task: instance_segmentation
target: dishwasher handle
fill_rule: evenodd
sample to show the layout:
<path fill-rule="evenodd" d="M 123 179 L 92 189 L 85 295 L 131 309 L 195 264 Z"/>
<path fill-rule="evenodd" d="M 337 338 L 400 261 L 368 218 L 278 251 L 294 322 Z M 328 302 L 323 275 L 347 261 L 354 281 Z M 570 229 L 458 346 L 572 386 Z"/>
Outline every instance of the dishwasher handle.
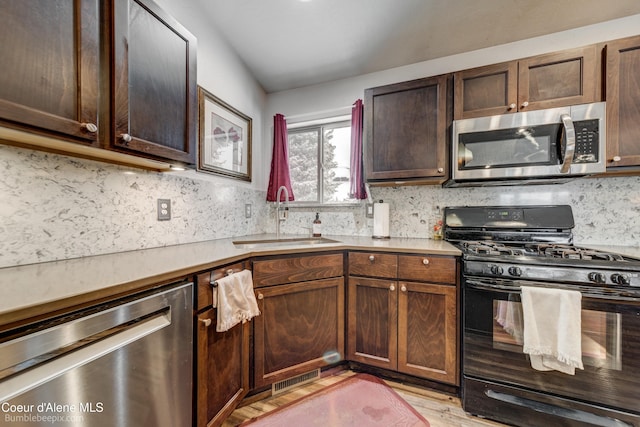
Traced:
<path fill-rule="evenodd" d="M 171 324 L 170 309 L 167 307 L 162 311 L 135 323 L 129 324 L 116 333 L 68 353 L 4 379 L 0 384 L 0 402 L 7 401 L 41 385 L 76 368 L 87 364 L 107 354 L 126 346 L 170 325 Z"/>

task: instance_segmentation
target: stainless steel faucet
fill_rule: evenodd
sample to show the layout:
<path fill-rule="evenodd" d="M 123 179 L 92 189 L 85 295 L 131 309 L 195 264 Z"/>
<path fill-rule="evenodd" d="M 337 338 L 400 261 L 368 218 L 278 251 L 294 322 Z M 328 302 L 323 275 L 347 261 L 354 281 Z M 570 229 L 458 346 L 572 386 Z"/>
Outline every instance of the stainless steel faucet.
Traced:
<path fill-rule="evenodd" d="M 287 189 L 285 186 L 281 186 L 277 191 L 276 202 L 276 239 L 280 239 L 280 230 L 281 222 L 283 222 L 287 219 L 288 215 L 289 205 L 288 200 L 289 202 L 289 194 Z M 281 208 L 281 194 L 284 189 L 285 195 L 285 204 L 284 208 Z"/>

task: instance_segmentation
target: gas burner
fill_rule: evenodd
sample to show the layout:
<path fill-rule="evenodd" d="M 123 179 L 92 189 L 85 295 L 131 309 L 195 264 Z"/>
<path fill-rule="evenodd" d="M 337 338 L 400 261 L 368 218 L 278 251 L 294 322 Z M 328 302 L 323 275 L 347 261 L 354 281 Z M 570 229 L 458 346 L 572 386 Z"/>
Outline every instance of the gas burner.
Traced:
<path fill-rule="evenodd" d="M 530 244 L 526 247 L 536 252 L 541 256 L 552 258 L 591 260 L 618 261 L 624 261 L 624 259 L 621 255 L 578 247 L 570 245 L 556 244 L 537 244 L 533 245 Z"/>
<path fill-rule="evenodd" d="M 462 247 L 466 249 L 468 252 L 481 255 L 525 255 L 525 251 L 523 248 L 511 246 L 507 246 L 504 244 L 491 241 L 468 241 L 462 243 Z"/>

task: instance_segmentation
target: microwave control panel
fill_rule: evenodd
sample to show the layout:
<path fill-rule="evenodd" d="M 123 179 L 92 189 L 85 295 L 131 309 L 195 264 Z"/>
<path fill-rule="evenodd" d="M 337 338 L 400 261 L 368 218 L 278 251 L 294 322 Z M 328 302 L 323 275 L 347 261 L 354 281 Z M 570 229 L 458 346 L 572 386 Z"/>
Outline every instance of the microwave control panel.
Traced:
<path fill-rule="evenodd" d="M 576 137 L 576 143 L 573 163 L 598 163 L 599 129 L 598 120 L 585 120 L 583 121 L 575 121 L 574 125 Z"/>

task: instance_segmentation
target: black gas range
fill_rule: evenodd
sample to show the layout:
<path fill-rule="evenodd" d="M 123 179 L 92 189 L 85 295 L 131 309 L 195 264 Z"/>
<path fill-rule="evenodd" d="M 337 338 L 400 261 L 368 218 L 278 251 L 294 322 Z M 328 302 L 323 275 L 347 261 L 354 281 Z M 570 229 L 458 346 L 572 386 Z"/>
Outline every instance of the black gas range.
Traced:
<path fill-rule="evenodd" d="M 463 252 L 464 274 L 507 279 L 539 280 L 557 283 L 559 287 L 577 286 L 580 290 L 600 293 L 611 297 L 640 298 L 640 260 L 612 252 L 574 245 L 572 231 L 575 223 L 570 205 L 556 206 L 476 207 L 445 208 L 445 240 L 455 244 Z"/>
<path fill-rule="evenodd" d="M 444 238 L 462 251 L 462 407 L 469 413 L 519 426 L 557 425 L 562 426 L 640 426 L 640 408 L 637 403 L 640 390 L 640 260 L 609 252 L 573 245 L 574 218 L 570 205 L 541 206 L 445 207 Z M 543 372 L 532 369 L 529 355 L 523 353 L 523 345 L 514 329 L 522 315 L 521 289 L 526 286 L 576 290 L 581 293 L 582 345 L 584 368 L 571 375 L 555 371 Z"/>

